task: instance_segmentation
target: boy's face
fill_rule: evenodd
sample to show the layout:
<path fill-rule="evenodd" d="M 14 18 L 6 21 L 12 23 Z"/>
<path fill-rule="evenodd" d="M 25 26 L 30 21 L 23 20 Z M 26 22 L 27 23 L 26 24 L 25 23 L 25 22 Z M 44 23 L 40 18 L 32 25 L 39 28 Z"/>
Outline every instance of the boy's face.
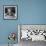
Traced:
<path fill-rule="evenodd" d="M 8 9 L 8 13 L 11 13 L 11 9 Z"/>

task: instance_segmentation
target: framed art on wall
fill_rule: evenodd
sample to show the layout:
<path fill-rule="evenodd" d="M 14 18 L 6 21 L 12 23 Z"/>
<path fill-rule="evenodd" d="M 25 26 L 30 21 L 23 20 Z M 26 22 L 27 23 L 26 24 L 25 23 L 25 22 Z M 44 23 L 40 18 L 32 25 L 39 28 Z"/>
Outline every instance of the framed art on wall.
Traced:
<path fill-rule="evenodd" d="M 6 19 L 17 19 L 17 6 L 15 5 L 4 5 L 3 7 L 4 11 L 3 9 L 4 13 L 3 11 L 4 15 L 3 18 Z"/>
<path fill-rule="evenodd" d="M 20 33 L 19 37 L 20 36 L 19 38 L 21 42 L 21 40 L 25 40 L 28 41 L 26 40 L 37 41 L 46 41 L 46 25 L 37 25 L 25 24 L 20 24 L 19 26 L 18 24 L 18 29 Z M 20 29 L 19 30 L 19 28 L 20 28 Z"/>

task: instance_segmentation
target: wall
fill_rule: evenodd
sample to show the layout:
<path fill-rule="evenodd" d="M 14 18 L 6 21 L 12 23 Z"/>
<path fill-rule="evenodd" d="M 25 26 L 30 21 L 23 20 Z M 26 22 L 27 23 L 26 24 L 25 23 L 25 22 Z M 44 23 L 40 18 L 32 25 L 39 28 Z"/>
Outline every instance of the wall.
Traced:
<path fill-rule="evenodd" d="M 8 42 L 7 35 L 8 37 L 9 32 L 16 32 L 17 33 L 18 32 L 17 28 L 17 24 L 46 24 L 46 0 L 0 0 L 0 44 L 7 44 Z M 18 5 L 18 20 L 4 20 L 3 17 L 3 5 Z M 16 42 L 17 44 L 17 39 Z"/>
<path fill-rule="evenodd" d="M 17 5 L 18 3 L 18 1 L 16 0 L 10 0 L 12 1 L 8 0 L 0 0 L 0 44 L 7 44 L 9 42 L 8 38 L 8 34 L 11 32 L 16 32 L 16 35 L 18 35 L 17 25 L 19 21 L 19 17 L 18 20 L 4 20 L 3 17 L 3 5 Z M 18 39 L 17 41 L 18 38 L 18 36 L 16 40 L 15 43 L 18 43 Z"/>
<path fill-rule="evenodd" d="M 46 24 L 46 0 L 21 0 L 21 4 L 20 2 L 21 8 L 21 15 L 20 18 L 21 16 L 20 21 L 22 24 Z"/>

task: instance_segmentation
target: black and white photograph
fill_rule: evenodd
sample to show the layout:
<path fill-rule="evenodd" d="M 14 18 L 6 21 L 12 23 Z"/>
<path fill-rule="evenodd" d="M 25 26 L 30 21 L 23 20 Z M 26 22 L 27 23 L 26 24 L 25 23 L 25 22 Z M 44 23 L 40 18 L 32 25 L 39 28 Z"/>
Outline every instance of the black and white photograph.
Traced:
<path fill-rule="evenodd" d="M 9 6 L 5 5 L 4 8 L 4 17 L 3 15 L 4 19 L 17 19 L 17 6 L 15 5 L 7 5 Z"/>
<path fill-rule="evenodd" d="M 46 45 L 46 25 L 37 25 L 25 24 L 19 24 L 18 27 L 18 33 L 19 35 L 18 36 L 20 44 L 20 46 L 38 46 L 36 45 L 41 46 L 45 43 Z"/>

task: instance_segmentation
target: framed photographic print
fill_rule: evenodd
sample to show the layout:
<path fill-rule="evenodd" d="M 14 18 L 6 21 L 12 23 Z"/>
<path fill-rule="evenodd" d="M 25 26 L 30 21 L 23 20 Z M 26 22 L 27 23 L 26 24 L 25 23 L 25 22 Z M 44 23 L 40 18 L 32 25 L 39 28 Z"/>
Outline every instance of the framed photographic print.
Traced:
<path fill-rule="evenodd" d="M 18 35 L 19 41 L 25 40 L 38 41 L 46 41 L 46 25 L 44 25 L 40 24 L 42 25 L 37 24 L 39 25 L 35 24 L 22 24 L 18 25 Z"/>
<path fill-rule="evenodd" d="M 17 6 L 15 5 L 4 5 L 3 7 L 4 11 L 3 13 L 4 13 L 3 17 L 5 18 L 3 19 L 14 19 L 12 20 L 17 19 Z"/>

